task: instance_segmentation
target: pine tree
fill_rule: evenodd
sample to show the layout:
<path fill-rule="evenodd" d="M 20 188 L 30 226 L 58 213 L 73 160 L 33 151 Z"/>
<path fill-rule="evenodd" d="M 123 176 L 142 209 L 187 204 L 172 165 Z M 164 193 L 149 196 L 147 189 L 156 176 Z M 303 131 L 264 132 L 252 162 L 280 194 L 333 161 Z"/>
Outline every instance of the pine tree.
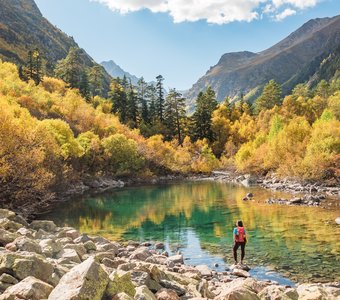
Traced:
<path fill-rule="evenodd" d="M 157 100 L 157 91 L 156 87 L 152 84 L 148 84 L 146 90 L 146 97 L 147 101 L 149 104 L 148 118 L 150 124 L 154 124 L 158 117 L 156 104 Z"/>
<path fill-rule="evenodd" d="M 143 77 L 141 77 L 138 81 L 138 98 L 140 114 L 141 118 L 144 123 L 148 123 L 149 122 L 148 107 L 146 96 L 147 85 Z"/>
<path fill-rule="evenodd" d="M 32 71 L 32 75 L 31 79 L 36 83 L 34 84 L 39 85 L 42 80 L 43 76 L 42 67 L 42 61 L 39 50 L 37 47 L 33 52 L 32 55 L 32 68 L 31 73 Z"/>
<path fill-rule="evenodd" d="M 28 80 L 28 78 L 25 72 L 25 68 L 24 70 L 23 66 L 20 65 L 18 69 L 18 72 L 19 78 L 23 81 L 27 82 Z"/>
<path fill-rule="evenodd" d="M 194 140 L 206 138 L 211 142 L 213 141 L 213 133 L 211 129 L 211 119 L 213 111 L 216 109 L 217 105 L 216 97 L 214 92 L 210 86 L 204 93 L 202 92 L 199 93 L 196 103 L 196 110 L 193 115 L 193 129 L 192 136 Z"/>
<path fill-rule="evenodd" d="M 128 89 L 127 98 L 127 115 L 128 123 L 131 128 L 135 128 L 137 127 L 138 117 L 138 106 L 137 101 L 138 103 L 138 98 L 136 93 L 130 81 L 129 91 Z"/>
<path fill-rule="evenodd" d="M 74 47 L 70 48 L 69 52 L 66 58 L 59 61 L 58 62 L 55 69 L 55 75 L 63 80 L 68 84 L 70 88 L 79 88 L 82 74 L 83 74 L 84 70 L 80 55 L 79 50 L 78 48 Z"/>
<path fill-rule="evenodd" d="M 118 77 L 117 79 L 113 79 L 110 86 L 110 90 L 108 94 L 110 99 L 112 103 L 112 112 L 118 114 L 119 118 L 122 123 L 126 124 L 127 120 L 127 94 L 123 87 L 122 82 Z"/>
<path fill-rule="evenodd" d="M 103 94 L 103 76 L 102 69 L 99 65 L 95 65 L 90 69 L 89 76 L 89 80 L 91 91 L 91 93 L 93 97 L 98 96 L 102 96 Z"/>
<path fill-rule="evenodd" d="M 88 76 L 86 71 L 83 71 L 81 77 L 80 83 L 79 86 L 79 90 L 82 96 L 88 101 L 90 100 L 91 96 L 89 82 Z"/>
<path fill-rule="evenodd" d="M 185 98 L 183 98 L 182 94 L 175 90 L 177 89 L 172 89 L 169 93 L 166 98 L 165 109 L 165 113 L 164 111 L 165 118 L 164 122 L 166 126 L 168 133 L 168 139 L 172 139 L 174 135 L 176 135 L 180 144 L 182 144 L 183 138 L 182 139 L 183 125 L 183 121 L 185 118 L 186 113 L 185 108 Z"/>
<path fill-rule="evenodd" d="M 281 92 L 282 94 L 281 86 L 274 80 L 270 80 L 265 86 L 261 95 L 256 99 L 255 104 L 256 112 L 259 113 L 260 111 L 273 108 L 276 105 L 280 105 L 281 103 Z"/>
<path fill-rule="evenodd" d="M 157 112 L 159 120 L 162 122 L 164 121 L 164 90 L 163 83 L 164 79 L 162 75 L 158 75 L 156 78 L 157 81 L 156 86 L 158 94 L 158 96 L 156 104 Z"/>

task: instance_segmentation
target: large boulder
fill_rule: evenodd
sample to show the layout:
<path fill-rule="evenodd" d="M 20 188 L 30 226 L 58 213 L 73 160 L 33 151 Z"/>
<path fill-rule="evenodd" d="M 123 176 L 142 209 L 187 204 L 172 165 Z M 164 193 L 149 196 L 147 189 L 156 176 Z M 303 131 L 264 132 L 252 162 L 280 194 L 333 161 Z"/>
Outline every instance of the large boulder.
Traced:
<path fill-rule="evenodd" d="M 0 251 L 0 274 L 7 273 L 14 275 L 17 278 L 21 280 L 29 276 L 32 276 L 36 278 L 44 281 L 49 282 L 54 269 L 53 265 L 50 263 L 41 255 L 33 253 L 21 252 L 23 253 L 15 253 L 7 251 Z"/>
<path fill-rule="evenodd" d="M 58 262 L 58 263 L 63 264 L 69 264 L 76 263 L 80 263 L 81 261 L 75 249 L 63 249 L 57 254 Z"/>
<path fill-rule="evenodd" d="M 146 259 L 152 256 L 152 254 L 147 247 L 141 247 L 132 252 L 131 256 L 130 254 L 130 259 L 145 261 L 146 261 Z"/>
<path fill-rule="evenodd" d="M 131 279 L 131 275 L 129 272 L 119 271 L 115 271 L 109 276 L 110 280 L 110 281 L 107 288 L 106 293 L 107 296 L 112 297 L 119 293 L 123 292 L 132 297 L 134 297 L 135 293 L 136 293 L 135 286 L 132 281 Z"/>
<path fill-rule="evenodd" d="M 0 209 L 0 218 L 4 218 L 11 219 L 15 217 L 16 215 L 15 213 L 7 209 Z"/>
<path fill-rule="evenodd" d="M 15 222 L 6 218 L 2 218 L 1 220 L 0 218 L 0 228 L 2 228 L 11 232 L 15 232 L 19 229 L 23 227 L 23 225 Z"/>
<path fill-rule="evenodd" d="M 299 300 L 313 300 L 334 299 L 339 299 L 340 297 L 340 291 L 339 287 L 332 287 L 331 285 L 311 284 L 302 284 L 297 287 L 297 292 L 299 296 Z"/>
<path fill-rule="evenodd" d="M 13 243 L 15 244 L 17 250 L 31 252 L 37 253 L 41 254 L 41 248 L 37 242 L 36 241 L 25 236 L 22 236 L 15 239 Z"/>
<path fill-rule="evenodd" d="M 175 264 L 184 264 L 184 262 L 183 255 L 176 255 L 168 257 L 168 261 L 173 262 Z"/>
<path fill-rule="evenodd" d="M 223 289 L 220 295 L 219 295 L 217 299 L 222 300 L 258 300 L 260 299 L 255 292 L 252 291 L 244 287 L 234 287 L 236 288 L 231 288 L 224 290 Z"/>
<path fill-rule="evenodd" d="M 143 285 L 136 288 L 136 293 L 134 297 L 135 300 L 156 300 L 156 299 L 155 295 L 151 292 L 147 286 Z"/>
<path fill-rule="evenodd" d="M 46 232 L 55 232 L 57 228 L 57 227 L 53 221 L 41 220 L 36 220 L 32 222 L 31 223 L 29 226 L 31 228 L 38 231 L 40 229 L 44 230 Z"/>
<path fill-rule="evenodd" d="M 151 278 L 150 277 L 149 273 L 143 271 L 137 270 L 134 270 L 130 271 L 131 276 L 131 280 L 132 282 L 136 287 L 144 285 L 148 285 L 149 282 Z"/>
<path fill-rule="evenodd" d="M 111 243 L 107 243 L 105 244 L 98 244 L 96 245 L 97 251 L 107 252 L 111 252 L 115 254 L 116 256 L 119 253 L 118 248 L 116 245 L 117 244 Z"/>
<path fill-rule="evenodd" d="M 257 295 L 259 296 L 261 300 L 298 300 L 299 296 L 296 290 L 292 288 L 287 289 L 282 286 L 272 285 L 267 287 L 266 287 Z"/>
<path fill-rule="evenodd" d="M 186 292 L 186 291 L 185 287 L 178 283 L 168 280 L 160 280 L 160 285 L 165 288 L 168 289 L 174 290 L 177 294 L 179 296 L 183 296 Z"/>
<path fill-rule="evenodd" d="M 10 287 L 0 296 L 0 300 L 14 300 L 18 299 L 37 300 L 46 299 L 54 288 L 50 285 L 30 275 L 20 282 Z"/>
<path fill-rule="evenodd" d="M 13 285 L 18 283 L 18 280 L 9 274 L 5 273 L 3 273 L 0 277 L 0 292 L 2 292 L 8 288 L 9 287 Z"/>
<path fill-rule="evenodd" d="M 68 300 L 83 299 L 100 300 L 103 296 L 109 280 L 109 278 L 107 274 L 99 264 L 95 261 L 93 257 L 87 258 L 87 260 L 73 268 L 67 273 L 62 277 L 59 283 L 54 289 L 47 299 L 52 300 Z"/>
<path fill-rule="evenodd" d="M 198 265 L 197 264 L 196 269 L 200 272 L 201 276 L 211 276 L 212 274 L 212 272 L 207 265 Z"/>
<path fill-rule="evenodd" d="M 71 249 L 75 250 L 79 257 L 81 257 L 87 253 L 86 249 L 82 243 L 77 243 L 79 244 L 66 244 L 64 247 L 64 249 Z"/>
<path fill-rule="evenodd" d="M 16 233 L 12 233 L 6 230 L 0 228 L 0 246 L 4 246 L 9 243 L 13 242 L 19 235 Z"/>
<path fill-rule="evenodd" d="M 39 245 L 43 254 L 48 257 L 53 257 L 59 252 L 62 250 L 62 244 L 57 241 L 53 239 L 44 239 L 39 242 Z"/>
<path fill-rule="evenodd" d="M 156 293 L 156 299 L 159 300 L 180 300 L 180 299 L 176 292 L 172 290 L 168 289 L 162 289 Z"/>

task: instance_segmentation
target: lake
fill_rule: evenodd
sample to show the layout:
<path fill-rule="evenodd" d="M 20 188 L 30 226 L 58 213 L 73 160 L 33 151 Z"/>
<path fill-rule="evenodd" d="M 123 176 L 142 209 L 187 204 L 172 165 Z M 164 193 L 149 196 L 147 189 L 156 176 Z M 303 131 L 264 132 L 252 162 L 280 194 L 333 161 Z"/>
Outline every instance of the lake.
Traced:
<path fill-rule="evenodd" d="M 239 219 L 243 220 L 249 239 L 246 249 L 246 257 L 245 262 L 253 268 L 251 273 L 255 278 L 276 280 L 282 284 L 292 284 L 298 281 L 313 281 L 320 282 L 340 280 L 340 227 L 333 222 L 340 214 L 340 207 L 331 206 L 327 209 L 315 207 L 305 207 L 281 205 L 269 205 L 264 202 L 270 197 L 284 197 L 288 194 L 270 191 L 259 187 L 248 187 L 211 181 L 199 181 L 147 186 L 131 187 L 113 190 L 107 193 L 93 196 L 89 195 L 64 203 L 42 218 L 52 219 L 60 226 L 72 226 L 84 233 L 100 235 L 118 241 L 129 240 L 144 241 L 155 240 L 165 242 L 167 249 L 170 253 L 182 252 L 187 264 L 206 264 L 213 269 L 222 271 L 233 263 L 232 254 L 233 237 L 232 232 L 235 222 Z M 248 192 L 252 192 L 254 196 L 253 201 L 242 201 Z M 218 267 L 213 266 L 218 263 Z"/>

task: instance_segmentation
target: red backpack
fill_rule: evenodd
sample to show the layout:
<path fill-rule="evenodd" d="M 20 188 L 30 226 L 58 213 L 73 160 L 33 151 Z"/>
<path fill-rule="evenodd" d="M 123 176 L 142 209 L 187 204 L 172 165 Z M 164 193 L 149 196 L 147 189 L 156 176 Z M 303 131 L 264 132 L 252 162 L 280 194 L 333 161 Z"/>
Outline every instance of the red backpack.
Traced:
<path fill-rule="evenodd" d="M 243 242 L 245 241 L 244 237 L 245 235 L 245 231 L 244 227 L 237 227 L 238 236 L 237 234 L 236 237 L 236 242 Z"/>

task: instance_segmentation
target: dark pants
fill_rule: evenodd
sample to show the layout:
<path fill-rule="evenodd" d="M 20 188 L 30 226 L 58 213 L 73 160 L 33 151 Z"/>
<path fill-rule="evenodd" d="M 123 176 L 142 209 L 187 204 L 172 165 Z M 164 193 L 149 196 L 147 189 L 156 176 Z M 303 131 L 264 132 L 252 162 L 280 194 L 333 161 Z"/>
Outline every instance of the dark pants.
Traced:
<path fill-rule="evenodd" d="M 236 242 L 234 243 L 233 252 L 234 260 L 237 261 L 237 251 L 240 245 L 241 247 L 241 262 L 244 258 L 245 254 L 245 242 Z"/>

